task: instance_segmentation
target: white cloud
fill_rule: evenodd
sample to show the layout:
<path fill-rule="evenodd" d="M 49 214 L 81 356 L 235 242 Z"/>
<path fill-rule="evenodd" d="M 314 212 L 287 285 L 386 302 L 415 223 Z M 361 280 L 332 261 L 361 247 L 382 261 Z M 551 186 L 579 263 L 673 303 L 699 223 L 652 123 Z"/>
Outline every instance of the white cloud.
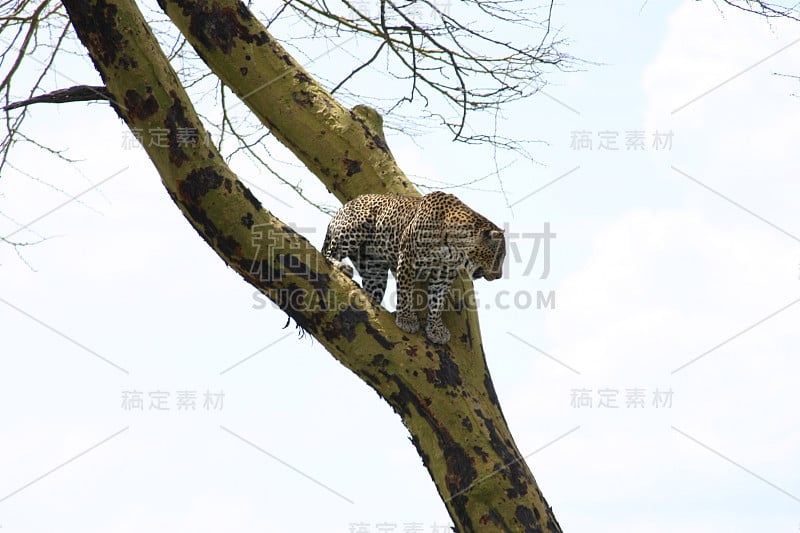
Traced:
<path fill-rule="evenodd" d="M 755 226 L 744 230 L 718 223 L 697 212 L 643 209 L 627 212 L 595 233 L 591 256 L 578 271 L 564 278 L 558 286 L 559 306 L 547 322 L 548 351 L 580 371 L 578 377 L 541 356 L 530 367 L 531 382 L 515 384 L 509 415 L 524 451 L 578 424 L 582 428 L 530 461 L 551 485 L 558 475 L 581 467 L 581 481 L 556 482 L 546 494 L 558 501 L 568 500 L 588 508 L 601 502 L 622 508 L 649 509 L 642 517 L 635 512 L 582 519 L 583 513 L 568 514 L 575 529 L 610 530 L 617 527 L 633 531 L 647 521 L 683 530 L 699 520 L 709 523 L 704 531 L 723 531 L 740 513 L 736 504 L 714 511 L 715 518 L 675 515 L 675 508 L 701 499 L 711 506 L 715 496 L 692 489 L 700 486 L 746 505 L 745 494 L 779 510 L 765 521 L 777 525 L 796 503 L 670 428 L 674 426 L 791 492 L 798 493 L 800 464 L 795 452 L 800 441 L 800 425 L 789 406 L 795 395 L 800 363 L 794 355 L 799 340 L 796 325 L 800 303 L 748 332 L 674 375 L 671 371 L 800 296 L 795 252 L 781 235 Z M 647 407 L 635 410 L 625 408 L 625 389 L 637 387 L 646 389 Z M 597 392 L 601 388 L 619 389 L 617 411 L 597 408 Z M 570 406 L 571 392 L 578 388 L 592 389 L 593 409 L 576 409 Z M 674 390 L 672 409 L 655 409 L 650 403 L 654 388 Z"/>

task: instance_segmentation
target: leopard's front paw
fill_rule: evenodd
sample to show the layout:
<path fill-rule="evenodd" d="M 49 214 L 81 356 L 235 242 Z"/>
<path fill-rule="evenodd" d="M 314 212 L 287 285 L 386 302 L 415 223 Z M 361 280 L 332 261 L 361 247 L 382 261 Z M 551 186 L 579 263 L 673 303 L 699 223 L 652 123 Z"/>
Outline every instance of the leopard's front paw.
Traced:
<path fill-rule="evenodd" d="M 354 274 L 353 267 L 350 265 L 342 261 L 333 261 L 333 264 L 346 275 L 352 279 Z"/>
<path fill-rule="evenodd" d="M 417 315 L 414 312 L 402 313 L 399 310 L 396 315 L 396 323 L 399 328 L 408 333 L 416 333 L 419 329 L 419 323 Z"/>
<path fill-rule="evenodd" d="M 451 338 L 451 334 L 447 328 L 441 321 L 435 322 L 429 321 L 426 327 L 426 337 L 432 342 L 436 344 L 447 344 Z"/>

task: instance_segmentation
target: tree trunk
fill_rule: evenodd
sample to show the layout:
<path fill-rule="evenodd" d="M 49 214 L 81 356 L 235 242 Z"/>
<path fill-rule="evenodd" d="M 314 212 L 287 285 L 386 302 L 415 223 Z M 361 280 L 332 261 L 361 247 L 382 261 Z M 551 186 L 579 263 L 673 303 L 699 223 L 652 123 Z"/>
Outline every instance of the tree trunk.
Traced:
<path fill-rule="evenodd" d="M 449 346 L 432 345 L 421 334 L 409 335 L 396 328 L 392 314 L 372 302 L 353 281 L 332 267 L 306 239 L 268 212 L 230 170 L 214 146 L 203 142 L 206 133 L 185 91 L 133 0 L 62 0 L 80 39 L 87 48 L 111 95 L 116 112 L 141 139 L 171 198 L 196 230 L 229 266 L 271 299 L 333 355 L 379 393 L 401 417 L 452 518 L 457 531 L 561 531 L 511 437 L 488 373 L 469 281 L 460 281 L 459 309 L 444 318 L 453 335 Z M 162 1 L 161 5 L 216 74 L 243 98 L 264 124 L 308 166 L 341 201 L 365 192 L 418 194 L 400 171 L 381 136 L 359 115 L 343 108 L 290 57 L 242 3 L 231 1 Z"/>

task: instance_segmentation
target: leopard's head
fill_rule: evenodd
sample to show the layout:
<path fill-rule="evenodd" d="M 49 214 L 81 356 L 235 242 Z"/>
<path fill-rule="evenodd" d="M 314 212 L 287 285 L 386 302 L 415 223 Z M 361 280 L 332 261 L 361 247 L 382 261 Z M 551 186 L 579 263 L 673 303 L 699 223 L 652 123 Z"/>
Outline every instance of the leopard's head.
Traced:
<path fill-rule="evenodd" d="M 473 279 L 478 279 L 482 277 L 490 281 L 502 277 L 502 267 L 506 253 L 504 232 L 492 224 L 491 226 L 478 228 L 473 245 L 468 253 L 468 260 L 465 266 Z"/>

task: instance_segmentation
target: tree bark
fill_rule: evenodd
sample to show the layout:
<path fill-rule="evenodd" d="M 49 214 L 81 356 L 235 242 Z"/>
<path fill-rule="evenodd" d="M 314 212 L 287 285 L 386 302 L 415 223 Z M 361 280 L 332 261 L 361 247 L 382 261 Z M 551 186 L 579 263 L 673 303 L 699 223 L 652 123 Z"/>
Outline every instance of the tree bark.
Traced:
<path fill-rule="evenodd" d="M 71 21 L 105 83 L 117 113 L 140 138 L 172 199 L 195 229 L 229 266 L 271 299 L 337 358 L 383 397 L 401 417 L 458 531 L 561 531 L 558 524 L 511 437 L 489 375 L 471 294 L 467 290 L 456 300 L 463 304 L 445 318 L 454 338 L 447 346 L 432 345 L 421 335 L 409 335 L 396 328 L 393 315 L 371 301 L 357 285 L 329 264 L 305 238 L 268 212 L 229 169 L 213 145 L 202 142 L 206 133 L 185 91 L 133 0 L 63 0 Z M 342 201 L 364 192 L 416 192 L 399 169 L 382 139 L 360 116 L 343 108 L 296 63 L 240 2 L 208 1 L 162 1 L 162 6 L 218 76 L 243 98 L 269 129 L 296 154 Z"/>
<path fill-rule="evenodd" d="M 382 136 L 363 116 L 343 107 L 303 69 L 269 33 L 243 3 L 233 0 L 215 1 L 199 0 L 159 0 L 159 4 L 209 67 L 253 112 L 270 131 L 285 145 L 323 182 L 330 192 L 343 202 L 365 193 L 419 194 L 397 165 Z"/>

